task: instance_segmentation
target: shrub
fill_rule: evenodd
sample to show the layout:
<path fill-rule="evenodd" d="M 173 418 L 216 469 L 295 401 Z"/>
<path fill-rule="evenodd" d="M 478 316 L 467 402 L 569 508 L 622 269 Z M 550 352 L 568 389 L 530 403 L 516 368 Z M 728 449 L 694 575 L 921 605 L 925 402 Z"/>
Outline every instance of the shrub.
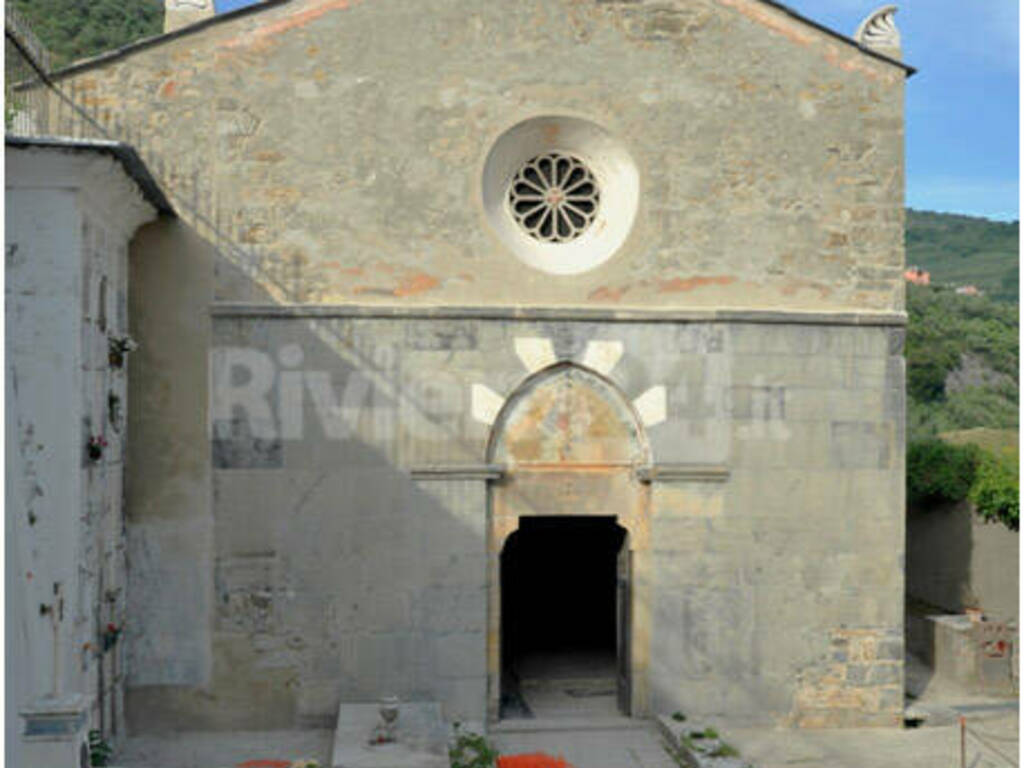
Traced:
<path fill-rule="evenodd" d="M 450 768 L 492 768 L 499 754 L 484 736 L 470 731 L 462 731 L 459 723 L 454 723 L 454 729 L 453 740 L 449 749 Z"/>
<path fill-rule="evenodd" d="M 98 730 L 93 729 L 88 732 L 88 741 L 90 765 L 96 768 L 101 768 L 108 765 L 113 754 L 113 750 L 109 743 L 103 738 L 102 733 Z"/>
<path fill-rule="evenodd" d="M 969 498 L 978 513 L 987 520 L 1001 522 L 1011 530 L 1019 531 L 1019 466 L 1015 456 L 1010 453 L 998 455 L 985 451 L 981 455 L 974 484 L 970 490 Z"/>
<path fill-rule="evenodd" d="M 913 504 L 954 503 L 966 499 L 974 482 L 980 451 L 975 445 L 958 446 L 936 439 L 930 439 L 910 443 L 908 447 L 906 468 L 908 501 Z"/>

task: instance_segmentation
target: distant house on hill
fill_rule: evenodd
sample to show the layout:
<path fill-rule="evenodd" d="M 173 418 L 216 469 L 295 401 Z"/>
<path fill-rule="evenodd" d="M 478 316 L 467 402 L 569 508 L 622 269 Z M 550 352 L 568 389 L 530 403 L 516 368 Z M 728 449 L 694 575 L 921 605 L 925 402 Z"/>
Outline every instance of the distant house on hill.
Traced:
<path fill-rule="evenodd" d="M 930 273 L 927 271 L 917 266 L 911 266 L 905 271 L 904 276 L 906 281 L 918 285 L 930 285 Z"/>
<path fill-rule="evenodd" d="M 955 289 L 956 294 L 967 296 L 979 296 L 983 295 L 983 291 L 982 291 L 974 285 L 963 285 L 965 286 L 960 286 Z"/>

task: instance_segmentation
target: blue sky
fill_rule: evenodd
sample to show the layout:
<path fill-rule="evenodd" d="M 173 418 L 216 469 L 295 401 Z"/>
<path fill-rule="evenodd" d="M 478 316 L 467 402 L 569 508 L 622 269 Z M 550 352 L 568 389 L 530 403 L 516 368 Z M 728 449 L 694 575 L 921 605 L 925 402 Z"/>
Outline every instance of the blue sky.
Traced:
<path fill-rule="evenodd" d="M 221 13 L 255 4 L 258 0 L 214 0 L 214 6 L 218 14 Z"/>
<path fill-rule="evenodd" d="M 920 70 L 907 82 L 906 111 L 907 205 L 913 208 L 964 213 L 1006 220 L 1019 218 L 1019 9 L 1017 0 L 903 0 L 895 17 L 902 36 L 904 60 Z M 784 0 L 788 5 L 804 15 L 850 36 L 864 17 L 881 2 L 877 0 Z"/>
<path fill-rule="evenodd" d="M 902 35 L 904 60 L 920 70 L 907 83 L 906 115 L 907 129 L 907 205 L 913 208 L 963 213 L 1007 220 L 1019 218 L 1019 10 L 1017 0 L 904 0 L 895 18 Z M 791 8 L 851 37 L 864 16 L 880 4 L 880 0 L 784 0 Z M 219 12 L 251 4 L 253 0 L 215 0 Z"/>

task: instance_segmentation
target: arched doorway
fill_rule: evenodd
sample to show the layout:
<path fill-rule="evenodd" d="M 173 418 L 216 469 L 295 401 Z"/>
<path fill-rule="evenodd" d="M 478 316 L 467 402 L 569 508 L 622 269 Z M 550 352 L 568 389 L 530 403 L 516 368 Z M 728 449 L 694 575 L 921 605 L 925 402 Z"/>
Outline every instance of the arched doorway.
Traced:
<path fill-rule="evenodd" d="M 610 674 L 616 708 L 624 714 L 645 715 L 649 630 L 649 488 L 639 480 L 636 469 L 651 462 L 646 439 L 632 406 L 611 382 L 587 369 L 563 362 L 532 375 L 509 397 L 496 420 L 488 449 L 488 461 L 505 466 L 504 480 L 491 486 L 488 533 L 489 575 L 488 661 L 489 715 L 494 721 L 502 716 L 502 695 L 513 716 L 519 703 L 509 688 L 536 664 L 553 663 L 569 669 L 589 664 L 600 673 L 587 679 L 594 683 Z M 580 626 L 560 620 L 554 629 L 549 622 L 562 602 L 562 615 L 575 616 Z M 584 589 L 587 577 L 602 585 L 597 590 Z M 544 631 L 550 635 L 543 643 L 535 637 Z"/>

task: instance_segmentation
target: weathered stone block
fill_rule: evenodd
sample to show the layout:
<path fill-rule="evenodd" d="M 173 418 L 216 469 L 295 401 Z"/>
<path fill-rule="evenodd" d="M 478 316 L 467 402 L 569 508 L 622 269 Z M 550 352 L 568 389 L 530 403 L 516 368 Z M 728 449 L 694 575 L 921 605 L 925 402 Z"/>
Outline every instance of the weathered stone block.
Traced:
<path fill-rule="evenodd" d="M 903 666 L 901 662 L 890 664 L 883 664 L 879 663 L 871 665 L 868 673 L 867 680 L 868 684 L 875 685 L 883 685 L 902 682 L 903 676 Z"/>
<path fill-rule="evenodd" d="M 877 649 L 876 655 L 879 660 L 887 660 L 902 661 L 904 658 L 904 644 L 902 639 L 884 639 L 879 642 Z"/>
<path fill-rule="evenodd" d="M 836 466 L 843 469 L 878 468 L 884 469 L 888 467 L 892 454 L 892 442 L 891 427 L 885 424 L 863 421 L 835 421 L 830 423 L 830 455 Z"/>

